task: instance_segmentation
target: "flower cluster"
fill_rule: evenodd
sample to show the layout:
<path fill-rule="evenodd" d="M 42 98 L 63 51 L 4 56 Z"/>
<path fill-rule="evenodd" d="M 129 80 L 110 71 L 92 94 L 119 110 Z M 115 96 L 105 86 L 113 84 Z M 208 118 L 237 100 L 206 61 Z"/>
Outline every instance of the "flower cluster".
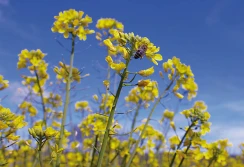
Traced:
<path fill-rule="evenodd" d="M 81 111 L 86 110 L 90 112 L 92 112 L 89 106 L 89 105 L 88 101 L 79 101 L 75 103 L 75 109 L 76 111 L 81 110 Z"/>
<path fill-rule="evenodd" d="M 87 37 L 87 34 L 91 34 L 94 33 L 94 30 L 91 30 L 87 28 L 90 23 L 92 23 L 92 18 L 87 15 L 83 18 L 84 12 L 82 11 L 77 11 L 73 9 L 69 9 L 71 10 L 64 11 L 59 13 L 59 16 L 55 16 L 56 21 L 53 23 L 53 27 L 51 28 L 52 32 L 57 32 L 63 34 L 64 38 L 68 38 L 71 33 L 74 36 L 78 36 L 80 40 L 84 40 L 85 41 Z"/>
<path fill-rule="evenodd" d="M 108 117 L 103 115 L 95 114 L 90 114 L 84 119 L 83 120 L 79 126 L 79 127 L 81 131 L 84 136 L 89 136 L 94 133 L 94 134 L 99 135 L 101 135 L 105 133 L 106 127 L 106 122 L 108 121 Z M 111 130 L 110 133 L 113 134 L 116 132 L 114 131 L 121 128 L 121 126 L 120 125 L 115 123 L 115 124 Z"/>
<path fill-rule="evenodd" d="M 211 123 L 209 122 L 208 121 L 210 117 L 210 116 L 209 112 L 206 111 L 207 107 L 202 101 L 197 101 L 192 108 L 185 110 L 184 110 L 180 113 L 183 114 L 187 119 L 189 118 L 192 123 L 197 127 L 200 127 L 200 131 L 202 135 L 203 135 L 210 131 L 210 127 Z"/>
<path fill-rule="evenodd" d="M 35 74 L 35 76 L 31 77 L 32 76 L 27 76 L 23 75 L 22 78 L 24 79 L 22 82 L 22 84 L 27 86 L 31 86 L 33 90 L 35 93 L 39 93 L 40 92 L 40 88 L 44 86 L 46 82 L 49 78 L 47 71 L 48 64 L 42 59 L 46 56 L 40 49 L 28 51 L 29 50 L 25 49 L 21 51 L 21 53 L 17 56 L 19 56 L 19 60 L 17 64 L 18 69 L 26 68 L 28 65 L 28 70 L 29 68 L 30 72 Z"/>
<path fill-rule="evenodd" d="M 112 39 L 108 39 L 104 40 L 104 44 L 108 47 L 109 50 L 116 52 L 117 48 L 116 47 L 115 48 L 113 43 L 116 43 L 123 48 L 120 48 L 123 54 L 124 52 L 123 56 L 125 60 L 129 60 L 132 56 L 139 48 L 142 45 L 147 45 L 147 49 L 145 53 L 145 56 L 155 64 L 158 65 L 157 61 L 161 61 L 162 59 L 162 58 L 161 54 L 158 53 L 160 49 L 161 48 L 157 47 L 152 43 L 151 43 L 149 39 L 145 37 L 135 36 L 134 33 L 126 33 L 115 31 L 114 32 L 114 38 Z"/>
<path fill-rule="evenodd" d="M 51 105 L 52 108 L 56 108 L 62 106 L 63 102 L 62 104 L 62 99 L 61 95 L 57 94 L 52 94 L 54 93 L 50 92 L 48 97 L 44 97 L 44 103 L 47 104 Z"/>
<path fill-rule="evenodd" d="M 69 74 L 70 66 L 68 65 L 63 64 L 65 63 L 59 62 L 59 64 L 60 68 L 59 69 L 56 65 L 54 68 L 54 72 L 58 75 L 56 75 L 56 78 L 63 81 L 63 83 L 66 83 L 69 76 Z M 80 75 L 81 73 L 78 68 L 74 68 L 73 66 L 72 71 L 72 76 L 71 81 L 75 81 L 79 83 L 80 82 L 82 78 L 89 76 L 89 74 L 87 74 L 83 76 Z"/>
<path fill-rule="evenodd" d="M 114 99 L 114 96 L 109 94 L 102 94 L 102 97 L 99 108 L 104 110 L 107 111 L 107 110 L 110 111 L 112 107 Z"/>
<path fill-rule="evenodd" d="M 184 97 L 183 95 L 178 92 L 177 92 L 180 88 L 181 87 L 188 92 L 188 98 L 189 100 L 196 96 L 198 88 L 198 87 L 194 80 L 194 75 L 191 70 L 190 66 L 184 65 L 186 64 L 181 63 L 179 58 L 173 57 L 172 59 L 168 59 L 168 61 L 163 63 L 163 68 L 166 73 L 170 72 L 168 75 L 169 80 L 176 80 L 176 84 L 173 89 L 173 94 L 174 92 L 175 96 L 181 99 Z"/>
<path fill-rule="evenodd" d="M 4 78 L 1 74 L 0 77 L 0 91 L 8 87 L 9 85 L 9 81 L 8 80 L 4 80 Z"/>
<path fill-rule="evenodd" d="M 27 112 L 31 113 L 30 114 L 30 116 L 34 116 L 37 115 L 37 111 L 38 112 L 36 108 L 32 105 L 32 103 L 25 101 L 24 101 L 19 105 L 19 109 L 23 111 L 22 112 L 23 115 Z"/>
<path fill-rule="evenodd" d="M 158 85 L 156 81 L 147 80 L 143 80 L 138 82 L 138 86 L 135 87 L 130 90 L 129 95 L 125 97 L 125 99 L 127 102 L 131 102 L 136 104 L 139 103 L 140 99 L 143 102 L 147 102 L 154 101 L 154 99 L 158 97 L 159 92 L 158 91 Z"/>
<path fill-rule="evenodd" d="M 111 38 L 113 35 L 113 31 L 116 30 L 123 31 L 124 29 L 124 25 L 120 22 L 114 19 L 110 18 L 102 18 L 98 20 L 96 26 L 99 30 L 102 30 L 103 35 L 108 36 L 108 38 Z M 96 32 L 96 39 L 101 41 L 102 39 L 102 34 L 100 32 Z"/>
<path fill-rule="evenodd" d="M 46 141 L 56 136 L 59 132 L 54 129 L 51 127 L 47 127 L 46 130 L 43 130 L 42 126 L 38 125 L 40 126 L 34 126 L 33 128 L 29 128 L 28 130 L 30 135 L 36 140 L 40 148 L 44 145 Z"/>
<path fill-rule="evenodd" d="M 17 130 L 22 128 L 27 125 L 27 122 L 24 121 L 25 117 L 21 115 L 18 116 L 11 112 L 9 108 L 4 108 L 4 107 L 0 105 L 0 124 L 1 136 L 2 140 L 5 139 L 9 140 L 16 141 L 18 140 L 20 136 L 15 135 L 15 133 Z"/>

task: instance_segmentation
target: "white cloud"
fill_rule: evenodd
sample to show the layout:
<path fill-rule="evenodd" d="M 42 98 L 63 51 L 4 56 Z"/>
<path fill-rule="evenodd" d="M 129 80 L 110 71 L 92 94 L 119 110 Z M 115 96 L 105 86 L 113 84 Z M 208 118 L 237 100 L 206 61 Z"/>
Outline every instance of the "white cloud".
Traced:
<path fill-rule="evenodd" d="M 27 95 L 29 92 L 27 88 L 28 87 L 23 86 L 20 82 L 10 82 L 9 84 L 9 88 L 7 90 L 9 91 L 10 101 L 17 105 L 20 104 Z"/>
<path fill-rule="evenodd" d="M 10 88 L 6 89 L 8 92 L 11 103 L 12 102 L 16 105 L 20 104 L 29 93 L 29 91 L 27 87 L 21 84 L 21 82 L 11 82 L 10 80 L 9 87 Z M 45 91 L 44 92 L 43 94 L 45 98 L 46 97 L 49 96 L 49 91 Z M 40 101 L 38 97 L 34 99 L 37 99 L 37 101 Z M 44 89 L 45 90 L 45 87 Z"/>
<path fill-rule="evenodd" d="M 211 107 L 211 111 L 220 110 L 225 110 L 233 112 L 238 112 L 239 114 L 243 114 L 244 116 L 244 100 L 238 100 L 234 101 L 229 101 L 222 103 L 212 106 Z"/>
<path fill-rule="evenodd" d="M 242 142 L 244 142 L 244 133 L 242 133 L 243 131 L 243 125 L 235 125 L 235 126 L 227 124 L 218 124 L 220 125 L 215 124 L 211 126 L 211 132 L 206 136 L 209 137 L 210 137 L 215 140 L 224 139 L 228 139 L 229 142 L 233 144 L 233 146 L 229 148 L 229 152 L 232 153 L 236 153 L 236 154 L 240 153 L 239 144 Z"/>

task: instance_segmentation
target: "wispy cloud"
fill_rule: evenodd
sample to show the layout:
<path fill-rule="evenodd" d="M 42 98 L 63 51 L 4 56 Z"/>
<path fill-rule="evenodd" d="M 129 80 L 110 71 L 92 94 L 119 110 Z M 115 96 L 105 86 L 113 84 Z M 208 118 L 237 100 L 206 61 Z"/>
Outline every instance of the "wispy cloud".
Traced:
<path fill-rule="evenodd" d="M 11 102 L 16 105 L 20 104 L 27 95 L 29 92 L 28 88 L 24 86 L 19 82 L 10 82 L 9 85 L 8 92 L 10 99 Z"/>
<path fill-rule="evenodd" d="M 223 108 L 224 107 L 232 111 L 238 112 L 242 112 L 244 115 L 244 100 L 239 100 L 241 101 L 226 102 L 228 103 L 223 104 Z"/>
<path fill-rule="evenodd" d="M 239 124 L 241 125 L 236 124 L 235 126 L 226 124 L 215 124 L 211 126 L 211 132 L 206 136 L 211 136 L 212 140 L 215 141 L 221 139 L 228 139 L 229 142 L 233 144 L 233 146 L 229 149 L 230 153 L 236 153 L 236 154 L 240 153 L 239 145 L 243 142 L 244 134 L 244 133 L 239 133 L 243 131 L 243 125 Z"/>
<path fill-rule="evenodd" d="M 11 102 L 15 104 L 20 104 L 23 100 L 29 93 L 29 91 L 27 87 L 21 84 L 22 83 L 17 81 L 11 82 L 10 80 L 9 87 L 10 88 L 6 89 L 8 91 L 9 97 Z M 44 89 L 43 96 L 45 97 L 49 96 L 49 94 L 50 92 L 46 90 L 45 86 Z"/>

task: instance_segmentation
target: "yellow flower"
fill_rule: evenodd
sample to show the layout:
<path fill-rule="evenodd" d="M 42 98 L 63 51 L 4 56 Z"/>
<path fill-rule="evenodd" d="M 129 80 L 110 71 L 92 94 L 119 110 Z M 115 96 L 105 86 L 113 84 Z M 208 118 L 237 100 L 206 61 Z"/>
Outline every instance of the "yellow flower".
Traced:
<path fill-rule="evenodd" d="M 138 74 L 144 77 L 147 77 L 153 74 L 154 72 L 154 67 L 150 67 L 152 68 L 147 68 L 149 69 L 139 71 Z"/>
<path fill-rule="evenodd" d="M 174 117 L 174 112 L 172 111 L 168 111 L 170 110 L 166 109 L 163 114 L 163 119 L 162 120 L 165 118 L 170 119 L 168 120 L 172 121 Z"/>
<path fill-rule="evenodd" d="M 177 98 L 182 99 L 185 97 L 181 94 L 177 92 L 174 92 L 174 94 Z"/>
<path fill-rule="evenodd" d="M 51 127 L 47 127 L 47 128 L 44 133 L 44 134 L 47 139 L 50 138 L 55 137 L 59 132 L 54 129 Z"/>
<path fill-rule="evenodd" d="M 173 149 L 174 150 L 176 146 L 180 143 L 180 140 L 178 136 L 174 136 L 170 138 L 169 139 L 171 149 Z"/>
<path fill-rule="evenodd" d="M 98 101 L 98 97 L 95 93 L 95 95 L 93 95 L 93 99 L 96 101 Z"/>
<path fill-rule="evenodd" d="M 170 121 L 170 126 L 176 131 L 175 123 L 172 121 Z"/>
<path fill-rule="evenodd" d="M 80 102 L 76 102 L 75 105 L 75 109 L 76 111 L 81 110 L 87 109 L 88 105 L 89 105 L 88 101 L 78 101 Z"/>
<path fill-rule="evenodd" d="M 114 52 L 116 52 L 116 49 L 113 45 L 110 39 L 107 39 L 102 42 L 110 49 L 108 50 L 110 50 Z"/>
<path fill-rule="evenodd" d="M 207 107 L 205 103 L 203 102 L 205 101 L 196 101 L 194 105 L 194 108 L 198 108 L 204 111 L 208 108 Z"/>
<path fill-rule="evenodd" d="M 149 39 L 145 37 L 141 38 L 143 37 L 136 36 L 135 39 L 136 39 L 135 48 L 137 51 L 142 44 L 143 44 L 147 45 L 147 49 L 145 55 L 148 59 L 149 59 L 156 65 L 158 65 L 157 61 L 161 61 L 163 59 L 161 54 L 158 53 L 160 49 L 161 48 L 157 47 L 152 43 L 151 43 Z"/>
<path fill-rule="evenodd" d="M 110 67 L 113 69 L 118 73 L 122 70 L 126 68 L 126 65 L 122 62 L 118 63 L 112 63 L 111 62 Z"/>
<path fill-rule="evenodd" d="M 111 56 L 107 56 L 105 59 L 106 61 L 109 65 L 113 63 L 113 60 Z"/>
<path fill-rule="evenodd" d="M 148 85 L 151 81 L 149 79 L 147 80 L 142 80 L 138 81 L 137 85 L 140 87 L 144 87 Z"/>
<path fill-rule="evenodd" d="M 110 18 L 102 18 L 98 20 L 96 26 L 98 29 L 111 29 L 116 28 L 123 31 L 124 27 L 122 23 L 117 21 L 117 20 Z"/>
<path fill-rule="evenodd" d="M 69 74 L 70 66 L 68 65 L 63 64 L 65 63 L 59 62 L 59 64 L 60 68 L 59 69 L 56 65 L 53 70 L 57 75 L 56 74 L 56 78 L 59 80 L 61 80 L 65 83 L 66 83 L 69 76 Z M 75 81 L 79 83 L 81 79 L 82 79 L 87 76 L 89 76 L 89 74 L 87 74 L 83 76 L 80 75 L 81 72 L 80 72 L 78 68 L 74 67 L 72 69 L 72 76 L 71 80 L 72 82 Z"/>
<path fill-rule="evenodd" d="M 1 74 L 0 76 L 0 90 L 2 90 L 8 87 L 9 85 L 9 81 L 8 80 L 4 80 L 4 78 Z"/>
<path fill-rule="evenodd" d="M 106 88 L 108 88 L 110 84 L 111 83 L 107 80 L 104 80 L 103 83 Z"/>
<path fill-rule="evenodd" d="M 110 67 L 111 68 L 117 72 L 118 73 L 122 70 L 126 68 L 126 66 L 123 62 L 115 63 L 114 64 L 113 60 L 111 56 L 107 56 L 105 59 L 108 64 Z"/>
<path fill-rule="evenodd" d="M 191 70 L 190 66 L 186 66 L 185 64 L 181 63 L 179 58 L 176 58 L 175 55 L 172 59 L 168 59 L 168 61 L 164 63 L 163 63 L 162 67 L 163 65 L 164 72 L 168 73 L 168 78 L 172 81 L 174 79 L 176 80 L 176 84 L 173 89 L 173 91 L 176 97 L 181 98 L 179 99 L 183 98 L 183 95 L 180 94 L 175 91 L 178 91 L 181 87 L 186 90 L 187 90 L 187 96 L 188 100 L 190 100 L 194 97 L 196 97 L 198 87 L 194 80 L 194 76 Z M 170 69 L 170 73 L 167 72 L 169 72 Z"/>
<path fill-rule="evenodd" d="M 86 40 L 86 35 L 94 33 L 94 30 L 87 29 L 88 25 L 88 24 L 92 23 L 92 18 L 87 15 L 83 18 L 84 13 L 83 11 L 79 11 L 79 12 L 73 9 L 69 9 L 71 10 L 64 11 L 59 13 L 59 16 L 55 16 L 56 21 L 53 23 L 53 27 L 51 28 L 52 32 L 57 32 L 63 34 L 64 38 L 68 38 L 70 33 L 71 34 L 75 36 L 78 36 L 80 40 Z"/>
<path fill-rule="evenodd" d="M 191 113 L 190 110 L 182 110 L 184 111 L 180 112 L 180 114 L 184 115 L 186 118 L 190 118 L 189 117 Z"/>
<path fill-rule="evenodd" d="M 208 132 L 210 132 L 210 128 L 211 124 L 210 122 L 206 122 L 202 124 L 201 127 L 201 131 L 200 131 L 202 135 L 204 135 Z"/>

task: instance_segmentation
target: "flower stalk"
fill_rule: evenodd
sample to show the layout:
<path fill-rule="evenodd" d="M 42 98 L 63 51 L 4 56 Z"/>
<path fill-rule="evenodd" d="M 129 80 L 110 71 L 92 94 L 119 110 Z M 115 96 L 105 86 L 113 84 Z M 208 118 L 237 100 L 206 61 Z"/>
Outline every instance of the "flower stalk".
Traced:
<path fill-rule="evenodd" d="M 168 85 L 164 91 L 157 100 L 154 104 L 154 105 L 150 113 L 149 112 L 149 116 L 148 116 L 145 124 L 143 130 L 142 130 L 138 140 L 136 141 L 134 150 L 133 151 L 131 154 L 130 158 L 127 164 L 126 163 L 126 167 L 129 167 L 131 164 L 136 153 L 136 149 L 138 148 L 139 144 L 141 141 L 142 137 L 146 130 L 147 126 L 148 125 L 153 113 L 155 110 L 157 106 L 160 102 L 162 98 L 163 98 L 174 82 L 174 81 L 175 80 L 177 76 L 175 76 L 175 79 L 173 79 L 172 80 L 169 85 Z"/>
<path fill-rule="evenodd" d="M 39 77 L 37 73 L 36 67 L 34 65 L 34 70 L 37 81 L 38 86 L 40 95 L 41 97 L 41 102 L 42 100 L 41 104 L 43 109 L 43 122 L 46 129 L 47 127 L 47 114 L 45 105 L 44 100 L 43 92 L 41 87 Z"/>
<path fill-rule="evenodd" d="M 195 124 L 195 122 L 194 120 L 188 128 L 181 140 L 179 144 L 178 145 L 176 150 L 178 150 L 181 146 L 186 137 L 188 133 Z M 172 167 L 175 159 L 176 157 L 176 152 L 175 152 L 172 159 L 169 167 Z"/>
<path fill-rule="evenodd" d="M 60 135 L 58 144 L 58 148 L 62 148 L 62 141 L 64 137 L 64 128 L 66 121 L 67 114 L 69 102 L 70 100 L 70 91 L 71 85 L 72 71 L 74 59 L 75 43 L 75 37 L 77 36 L 73 35 L 72 36 L 72 46 L 70 58 L 70 64 L 69 73 L 66 84 L 66 92 L 64 108 L 63 113 L 62 121 L 60 131 Z M 60 158 L 61 154 L 58 154 L 57 157 L 56 163 L 56 167 L 59 167 L 60 165 Z"/>
<path fill-rule="evenodd" d="M 113 102 L 113 104 L 109 117 L 106 128 L 102 144 L 101 149 L 99 155 L 97 166 L 97 167 L 101 167 L 103 159 L 104 154 L 105 152 L 109 137 L 109 131 L 112 124 L 112 121 L 114 117 L 116 107 L 123 85 L 124 82 L 123 82 L 125 78 L 127 73 L 127 69 L 130 61 L 130 59 L 127 59 L 126 62 L 126 66 L 121 76 L 121 79 L 116 93 L 115 98 Z M 130 58 L 131 56 L 133 52 L 131 52 L 130 54 Z"/>
<path fill-rule="evenodd" d="M 136 111 L 134 115 L 131 127 L 131 131 L 129 135 L 129 140 L 128 147 L 130 151 L 131 145 L 132 140 L 131 140 L 133 132 L 134 132 L 135 125 L 137 117 L 139 113 L 139 110 L 141 105 L 139 103 L 136 108 Z M 128 156 L 129 155 L 125 155 L 122 161 L 122 165 L 123 167 L 126 163 L 126 160 Z"/>
<path fill-rule="evenodd" d="M 186 155 L 192 144 L 191 142 L 187 147 L 187 148 L 184 153 Z M 184 157 L 183 157 L 180 162 L 179 166 L 177 167 L 181 167 L 181 166 L 183 163 L 185 159 Z"/>

